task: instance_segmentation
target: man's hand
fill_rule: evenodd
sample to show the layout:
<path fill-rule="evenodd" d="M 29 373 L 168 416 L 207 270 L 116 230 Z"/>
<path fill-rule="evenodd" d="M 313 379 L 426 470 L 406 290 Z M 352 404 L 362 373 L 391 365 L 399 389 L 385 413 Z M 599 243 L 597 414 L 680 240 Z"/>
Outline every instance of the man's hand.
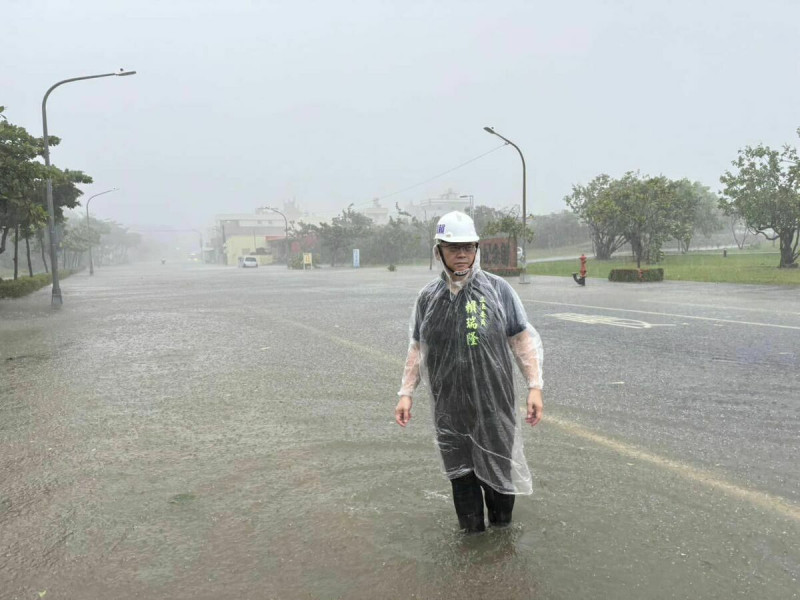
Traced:
<path fill-rule="evenodd" d="M 411 408 L 413 402 L 411 396 L 401 396 L 397 404 L 395 411 L 395 419 L 398 425 L 405 427 L 411 419 Z"/>
<path fill-rule="evenodd" d="M 526 422 L 533 426 L 537 425 L 541 420 L 543 412 L 543 406 L 542 391 L 539 389 L 529 389 L 529 392 L 527 400 L 527 413 Z"/>

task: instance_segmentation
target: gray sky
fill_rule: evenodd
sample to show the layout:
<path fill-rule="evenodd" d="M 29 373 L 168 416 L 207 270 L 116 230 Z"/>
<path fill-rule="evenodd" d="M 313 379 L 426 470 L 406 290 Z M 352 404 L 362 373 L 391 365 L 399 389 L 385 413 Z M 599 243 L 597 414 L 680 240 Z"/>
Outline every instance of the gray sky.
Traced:
<path fill-rule="evenodd" d="M 59 79 L 126 68 L 138 70 L 138 76 L 72 83 L 55 90 L 47 103 L 50 132 L 64 139 L 51 155 L 55 165 L 88 171 L 97 182 L 84 188 L 87 195 L 117 186 L 122 191 L 92 201 L 93 214 L 128 224 L 168 224 L 175 227 L 207 227 L 216 213 L 246 211 L 294 197 L 306 209 L 333 214 L 351 202 L 359 205 L 416 184 L 496 147 L 500 141 L 481 130 L 489 124 L 521 146 L 528 164 L 528 211 L 539 214 L 562 210 L 573 183 L 584 183 L 603 171 L 617 177 L 627 170 L 700 180 L 717 191 L 719 176 L 744 144 L 799 145 L 795 130 L 800 124 L 800 3 L 793 1 L 660 2 L 580 1 L 575 2 L 412 0 L 345 2 L 207 0 L 5 0 L 0 15 L 0 102 L 10 120 L 41 136 L 41 96 Z M 501 207 L 521 201 L 521 165 L 515 150 L 508 146 L 432 182 L 387 199 L 386 205 L 437 196 L 448 188 L 475 196 L 475 203 Z"/>

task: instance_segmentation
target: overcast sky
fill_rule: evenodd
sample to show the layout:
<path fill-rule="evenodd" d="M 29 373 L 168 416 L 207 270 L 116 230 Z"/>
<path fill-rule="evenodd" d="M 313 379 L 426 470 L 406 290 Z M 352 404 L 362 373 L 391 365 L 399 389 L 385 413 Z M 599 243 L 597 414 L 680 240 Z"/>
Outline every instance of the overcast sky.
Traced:
<path fill-rule="evenodd" d="M 481 129 L 488 124 L 522 147 L 528 166 L 528 210 L 536 215 L 562 210 L 571 187 L 604 172 L 616 177 L 628 170 L 698 180 L 717 191 L 719 177 L 742 146 L 757 143 L 799 145 L 795 130 L 800 124 L 800 5 L 796 0 L 703 2 L 394 0 L 390 1 L 102 0 L 4 0 L 0 12 L 0 99 L 9 120 L 41 136 L 41 98 L 48 87 L 60 79 L 124 69 L 137 69 L 137 76 L 72 83 L 56 89 L 48 101 L 49 132 L 64 139 L 51 156 L 58 167 L 79 168 L 94 176 L 95 184 L 83 187 L 87 196 L 117 186 L 121 191 L 92 201 L 93 214 L 130 224 L 208 227 L 217 213 L 245 212 L 293 198 L 306 209 L 331 214 L 351 203 L 362 205 L 424 181 L 495 148 L 502 142 Z M 442 177 L 384 200 L 386 205 L 424 199 L 451 189 L 475 196 L 475 203 L 501 207 L 521 202 L 521 162 L 513 148 L 505 147 Z"/>

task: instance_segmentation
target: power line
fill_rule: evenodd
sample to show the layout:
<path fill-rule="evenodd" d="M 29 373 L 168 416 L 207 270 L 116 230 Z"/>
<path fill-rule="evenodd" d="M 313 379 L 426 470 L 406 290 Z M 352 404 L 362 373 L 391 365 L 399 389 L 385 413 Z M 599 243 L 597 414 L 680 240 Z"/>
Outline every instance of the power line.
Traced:
<path fill-rule="evenodd" d="M 466 161 L 454 167 L 436 175 L 426 180 L 402 189 L 379 197 L 377 199 L 382 200 L 402 193 L 426 184 L 459 169 L 488 155 L 504 147 L 509 144 L 505 143 Z"/>

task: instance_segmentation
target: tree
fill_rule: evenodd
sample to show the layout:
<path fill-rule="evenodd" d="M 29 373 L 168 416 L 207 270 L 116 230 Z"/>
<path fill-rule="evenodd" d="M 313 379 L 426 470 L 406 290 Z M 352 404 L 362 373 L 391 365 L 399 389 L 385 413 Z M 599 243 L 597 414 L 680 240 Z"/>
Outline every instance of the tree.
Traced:
<path fill-rule="evenodd" d="M 584 243 L 591 239 L 591 235 L 588 226 L 573 212 L 565 210 L 559 213 L 553 213 L 546 215 L 540 215 L 536 217 L 533 228 L 535 235 L 534 247 L 543 248 L 551 248 Z"/>
<path fill-rule="evenodd" d="M 473 211 L 473 219 L 477 233 L 480 235 L 485 235 L 485 228 L 491 223 L 500 219 L 504 216 L 502 211 L 494 208 L 483 205 L 477 205 Z"/>
<path fill-rule="evenodd" d="M 413 216 L 408 212 L 401 209 L 398 203 L 394 203 L 399 216 L 405 217 L 410 219 L 410 224 L 414 229 L 416 233 L 413 237 L 413 243 L 417 245 L 417 250 L 423 250 L 420 257 L 416 252 L 412 253 L 412 258 L 418 258 L 427 256 L 429 261 L 429 270 L 432 270 L 433 264 L 433 250 L 436 227 L 440 216 L 435 214 L 428 217 L 426 212 L 423 220 Z M 478 207 L 472 212 L 477 213 L 481 207 Z"/>
<path fill-rule="evenodd" d="M 620 230 L 626 241 L 630 244 L 639 269 L 643 260 L 649 264 L 660 261 L 662 255 L 661 248 L 664 242 L 672 237 L 678 237 L 684 234 L 686 227 L 684 216 L 689 211 L 686 207 L 687 199 L 677 194 L 677 184 L 662 176 L 641 178 L 637 173 L 628 172 L 621 179 L 611 182 L 606 194 L 618 209 Z"/>
<path fill-rule="evenodd" d="M 734 172 L 726 171 L 719 180 L 725 186 L 719 202 L 720 208 L 728 215 L 737 215 L 742 218 L 746 226 L 770 240 L 778 239 L 780 243 L 780 257 L 779 268 L 797 268 L 798 246 L 800 239 L 800 163 L 796 149 L 787 145 L 781 152 L 762 145 L 754 147 L 749 146 L 739 150 L 737 158 L 731 163 L 735 168 Z"/>
<path fill-rule="evenodd" d="M 141 235 L 134 232 L 129 232 L 127 228 L 113 221 L 98 221 L 92 220 L 91 227 L 93 235 L 97 229 L 100 234 L 100 240 L 98 244 L 98 264 L 126 264 L 129 259 L 128 252 L 141 244 Z"/>
<path fill-rule="evenodd" d="M 7 239 L 11 230 L 16 230 L 21 220 L 29 210 L 28 205 L 31 201 L 31 193 L 37 181 L 45 177 L 45 167 L 35 159 L 43 154 L 43 146 L 41 140 L 33 137 L 23 128 L 9 123 L 3 114 L 4 108 L 0 106 L 0 160 L 0 255 L 5 251 Z M 54 138 L 53 145 L 58 144 L 58 138 Z"/>
<path fill-rule="evenodd" d="M 0 106 L 0 254 L 4 253 L 9 233 L 14 230 L 14 251 L 15 279 L 18 272 L 20 238 L 25 241 L 29 274 L 33 274 L 30 252 L 30 237 L 36 234 L 43 250 L 43 237 L 41 231 L 47 220 L 47 211 L 45 195 L 45 187 L 48 177 L 52 180 L 54 205 L 56 220 L 61 222 L 63 209 L 75 207 L 82 192 L 75 185 L 81 183 L 92 183 L 92 178 L 79 171 L 61 170 L 51 165 L 49 169 L 35 159 L 44 155 L 44 144 L 42 138 L 34 138 L 23 128 L 9 123 L 3 114 L 4 108 Z M 60 142 L 59 137 L 49 136 L 49 145 L 54 146 Z M 47 266 L 43 253 L 43 259 L 46 270 Z"/>
<path fill-rule="evenodd" d="M 626 241 L 621 226 L 621 214 L 619 208 L 609 196 L 607 192 L 613 180 L 607 174 L 602 174 L 594 178 L 587 186 L 574 185 L 571 195 L 565 197 L 564 201 L 581 220 L 588 225 L 596 258 L 603 260 L 609 260 L 614 252 L 624 245 Z"/>
<path fill-rule="evenodd" d="M 403 220 L 389 216 L 389 224 L 374 228 L 371 237 L 375 239 L 372 246 L 378 250 L 376 256 L 383 264 L 396 265 L 410 256 L 409 250 L 414 247 L 421 237 L 420 232 L 414 225 L 406 224 Z"/>
<path fill-rule="evenodd" d="M 747 237 L 752 231 L 745 223 L 741 216 L 733 212 L 729 216 L 730 218 L 729 225 L 736 244 L 740 250 L 744 248 Z"/>
<path fill-rule="evenodd" d="M 678 209 L 681 213 L 677 215 L 678 221 L 676 235 L 682 253 L 688 252 L 693 237 L 698 233 L 706 237 L 723 227 L 718 208 L 718 199 L 707 187 L 696 181 L 691 183 L 687 178 L 675 182 L 675 191 L 679 198 Z"/>
<path fill-rule="evenodd" d="M 520 240 L 525 239 L 526 243 L 530 244 L 533 240 L 534 236 L 534 232 L 532 227 L 534 216 L 529 214 L 527 220 L 529 224 L 526 229 L 517 213 L 521 211 L 516 205 L 505 212 L 498 211 L 499 217 L 485 225 L 481 235 L 488 236 L 500 234 L 505 234 L 510 239 Z"/>
<path fill-rule="evenodd" d="M 329 253 L 332 268 L 341 250 L 354 245 L 365 236 L 371 226 L 372 220 L 364 215 L 353 210 L 351 203 L 339 216 L 333 218 L 331 224 L 323 223 L 317 226 L 312 226 L 318 235 L 322 245 Z"/>
<path fill-rule="evenodd" d="M 102 250 L 102 238 L 112 232 L 112 222 L 101 221 L 91 217 L 87 228 L 86 216 L 77 211 L 72 211 L 66 215 L 63 229 L 63 233 L 60 246 L 64 262 L 65 268 L 76 268 L 84 265 L 84 258 L 90 247 L 99 247 L 98 258 L 98 264 L 101 264 Z"/>

